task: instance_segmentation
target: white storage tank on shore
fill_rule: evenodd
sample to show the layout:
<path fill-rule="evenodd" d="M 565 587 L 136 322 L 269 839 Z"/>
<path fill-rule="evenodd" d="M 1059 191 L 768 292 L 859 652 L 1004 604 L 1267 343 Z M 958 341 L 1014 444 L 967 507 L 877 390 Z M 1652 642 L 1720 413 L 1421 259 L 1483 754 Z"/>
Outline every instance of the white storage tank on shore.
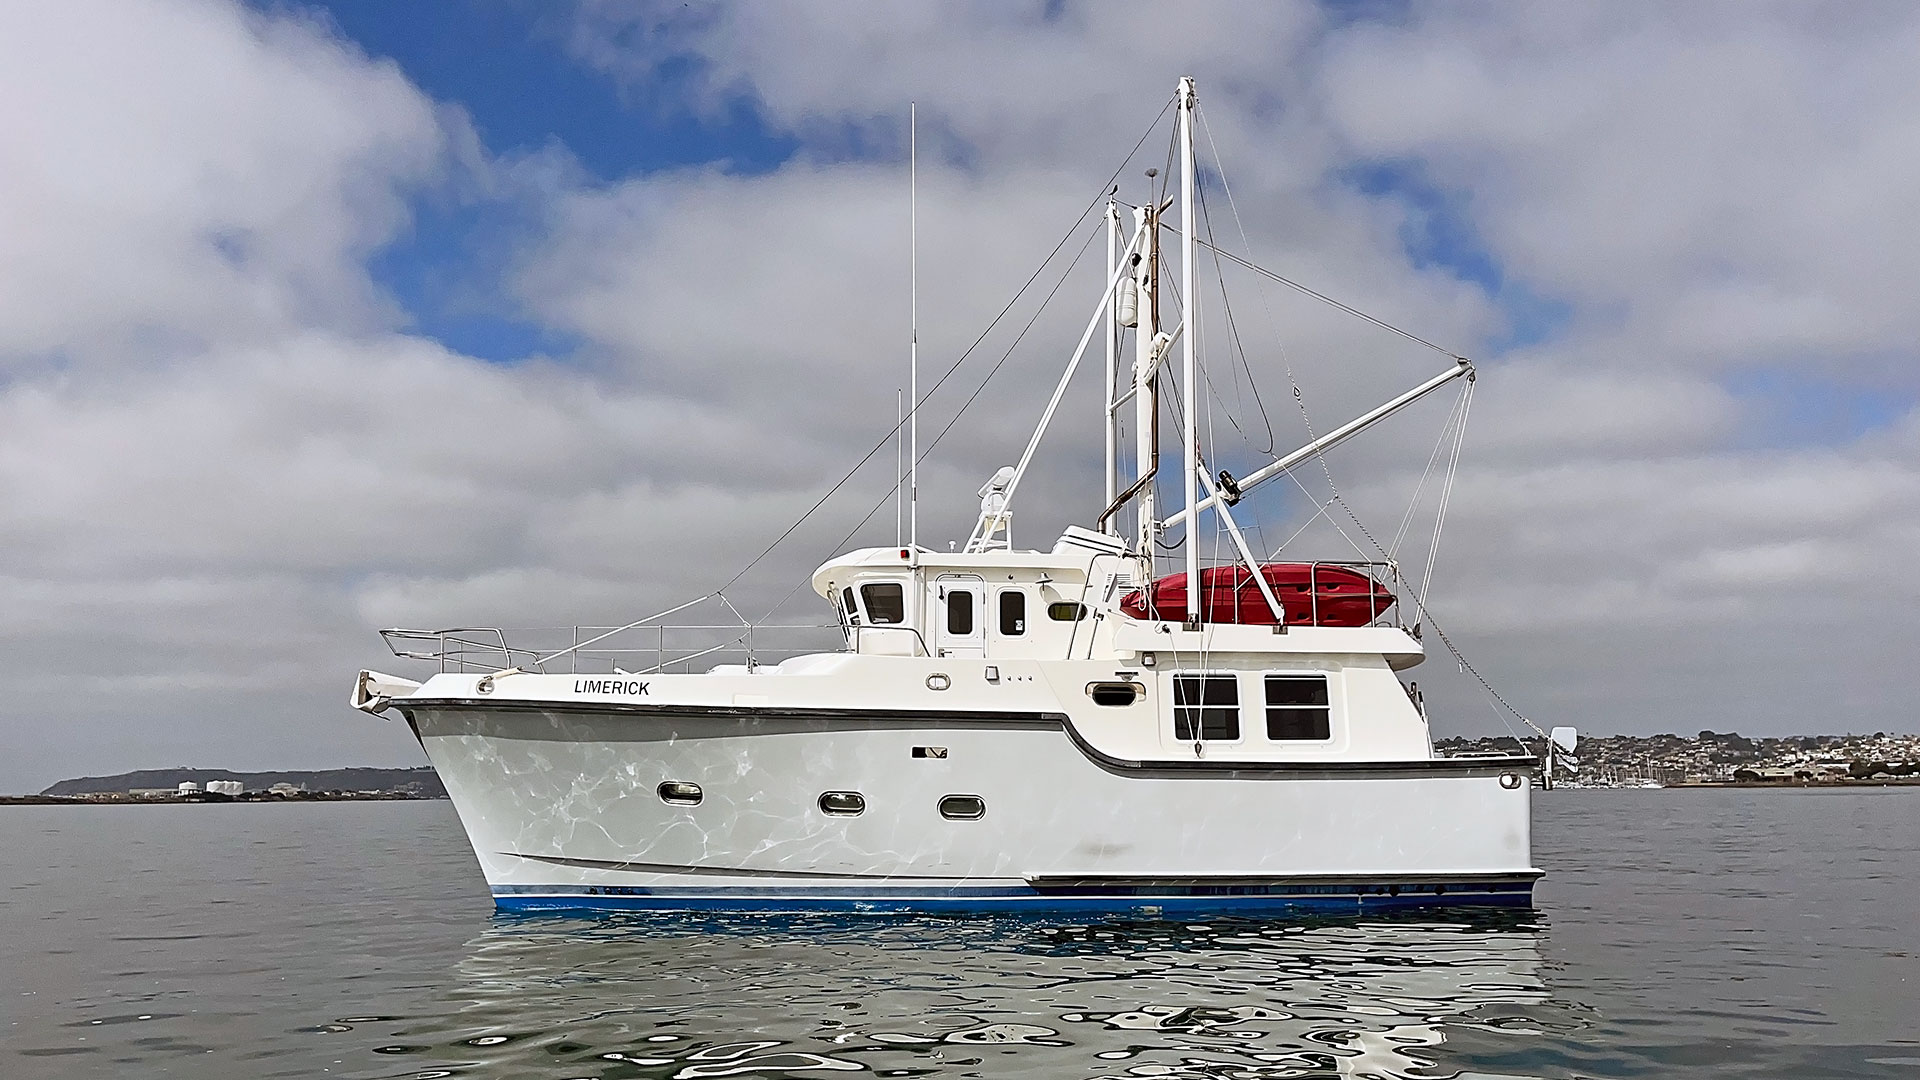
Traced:
<path fill-rule="evenodd" d="M 188 781 L 178 783 L 176 791 L 181 794 L 194 793 L 200 790 L 199 786 L 196 782 Z"/>

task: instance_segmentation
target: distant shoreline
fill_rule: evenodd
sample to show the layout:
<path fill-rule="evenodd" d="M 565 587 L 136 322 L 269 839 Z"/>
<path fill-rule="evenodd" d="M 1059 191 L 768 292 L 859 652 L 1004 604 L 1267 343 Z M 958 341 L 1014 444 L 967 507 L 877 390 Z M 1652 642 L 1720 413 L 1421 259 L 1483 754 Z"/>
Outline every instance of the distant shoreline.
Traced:
<path fill-rule="evenodd" d="M 247 792 L 237 796 L 223 796 L 203 791 L 169 796 L 141 797 L 122 795 L 0 795 L 0 805 L 118 806 L 126 805 L 237 804 L 276 804 L 306 802 L 440 801 L 448 799 L 444 794 L 420 794 L 405 792 L 301 792 L 290 794 L 272 794 L 261 792 Z"/>
<path fill-rule="evenodd" d="M 1559 790 L 1679 790 L 1756 789 L 1840 791 L 1862 788 L 1898 787 L 1920 787 L 1920 777 L 1895 777 L 1884 779 L 1868 779 L 1833 781 L 1748 780 L 1719 782 L 1679 783 L 1653 788 L 1637 788 L 1629 786 L 1609 787 L 1580 787 L 1564 784 L 1555 785 Z"/>

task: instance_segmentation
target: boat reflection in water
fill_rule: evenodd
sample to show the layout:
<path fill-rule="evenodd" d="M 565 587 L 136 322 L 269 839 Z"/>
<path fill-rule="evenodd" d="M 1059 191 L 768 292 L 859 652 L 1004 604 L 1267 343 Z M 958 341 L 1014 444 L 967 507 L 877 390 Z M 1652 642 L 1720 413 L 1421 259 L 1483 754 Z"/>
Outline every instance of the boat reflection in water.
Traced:
<path fill-rule="evenodd" d="M 444 1028 L 415 1053 L 444 1057 L 451 1073 L 697 1077 L 867 1071 L 879 1075 L 1345 1076 L 1424 1077 L 1512 1072 L 1516 1062 L 1552 1056 L 1559 1034 L 1585 1026 L 1584 1010 L 1555 1001 L 1542 979 L 1536 914 L 1493 911 L 1365 921 L 1063 924 L 1016 920 L 966 921 L 719 917 L 612 919 L 589 927 L 563 920 L 502 918 L 472 942 L 453 979 Z"/>

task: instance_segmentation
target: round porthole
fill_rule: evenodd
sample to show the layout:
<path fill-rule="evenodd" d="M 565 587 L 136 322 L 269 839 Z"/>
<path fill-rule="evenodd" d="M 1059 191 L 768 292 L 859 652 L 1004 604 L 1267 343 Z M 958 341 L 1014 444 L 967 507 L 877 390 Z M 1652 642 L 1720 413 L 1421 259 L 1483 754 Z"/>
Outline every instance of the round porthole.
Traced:
<path fill-rule="evenodd" d="M 823 813 L 834 816 L 857 816 L 864 811 L 866 804 L 864 797 L 857 792 L 845 791 L 831 791 L 822 794 L 819 799 L 819 806 Z"/>
<path fill-rule="evenodd" d="M 933 673 L 926 678 L 926 685 L 930 690 L 939 691 L 947 690 L 951 684 L 951 680 L 949 676 L 943 673 Z"/>
<path fill-rule="evenodd" d="M 957 794 L 943 797 L 939 803 L 939 810 L 943 817 L 956 820 L 972 820 L 982 818 L 985 812 L 984 800 L 980 796 Z"/>
<path fill-rule="evenodd" d="M 1502 788 L 1509 790 L 1514 790 L 1520 788 L 1524 782 L 1524 778 L 1520 774 L 1512 772 L 1505 772 L 1500 775 L 1499 781 Z"/>
<path fill-rule="evenodd" d="M 657 794 L 663 802 L 676 805 L 697 805 L 702 801 L 703 793 L 701 786 L 690 782 L 668 781 L 658 785 Z"/>

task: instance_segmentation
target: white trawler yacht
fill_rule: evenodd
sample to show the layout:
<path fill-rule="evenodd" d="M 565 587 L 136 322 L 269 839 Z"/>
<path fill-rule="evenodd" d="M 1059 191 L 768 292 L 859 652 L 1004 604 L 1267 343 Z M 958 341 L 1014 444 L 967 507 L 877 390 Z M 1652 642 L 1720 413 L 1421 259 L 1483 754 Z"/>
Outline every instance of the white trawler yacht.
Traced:
<path fill-rule="evenodd" d="M 1436 755 L 1419 697 L 1399 677 L 1424 658 L 1416 612 L 1392 562 L 1271 562 L 1256 556 L 1231 511 L 1241 495 L 1445 385 L 1474 377 L 1464 358 L 1417 388 L 1243 477 L 1213 476 L 1199 456 L 1196 422 L 1196 256 L 1193 81 L 1181 79 L 1175 102 L 1181 178 L 1177 229 L 1152 204 L 1130 212 L 1107 198 L 1108 278 L 1093 315 L 1019 461 L 987 482 L 973 535 L 948 553 L 911 543 L 852 551 L 819 566 L 810 583 L 838 616 L 838 647 L 764 663 L 747 628 L 683 655 L 668 648 L 667 613 L 604 632 L 572 630 L 574 644 L 539 651 L 497 630 L 383 631 L 395 653 L 440 664 L 424 682 L 362 670 L 351 697 L 356 708 L 405 717 L 443 780 L 501 909 L 1119 910 L 1152 916 L 1305 907 L 1348 911 L 1425 904 L 1528 904 L 1538 871 L 1530 863 L 1529 789 L 1539 763 L 1532 755 L 1454 758 Z M 1038 445 L 1094 337 L 1106 340 L 1106 491 L 1088 493 L 1089 527 L 1069 527 L 1046 552 L 1012 547 L 1013 504 Z M 1182 393 L 1173 453 L 1160 455 L 1158 412 L 1176 369 Z M 1161 237 L 1178 241 L 1181 312 L 1161 290 Z M 1195 525 L 1205 520 L 1237 561 L 1202 567 Z M 1184 567 L 1157 575 L 1155 545 L 1184 536 Z M 696 672 L 691 662 L 733 647 L 748 659 Z M 1124 412 L 1137 442 L 1129 468 L 1115 451 Z"/>

